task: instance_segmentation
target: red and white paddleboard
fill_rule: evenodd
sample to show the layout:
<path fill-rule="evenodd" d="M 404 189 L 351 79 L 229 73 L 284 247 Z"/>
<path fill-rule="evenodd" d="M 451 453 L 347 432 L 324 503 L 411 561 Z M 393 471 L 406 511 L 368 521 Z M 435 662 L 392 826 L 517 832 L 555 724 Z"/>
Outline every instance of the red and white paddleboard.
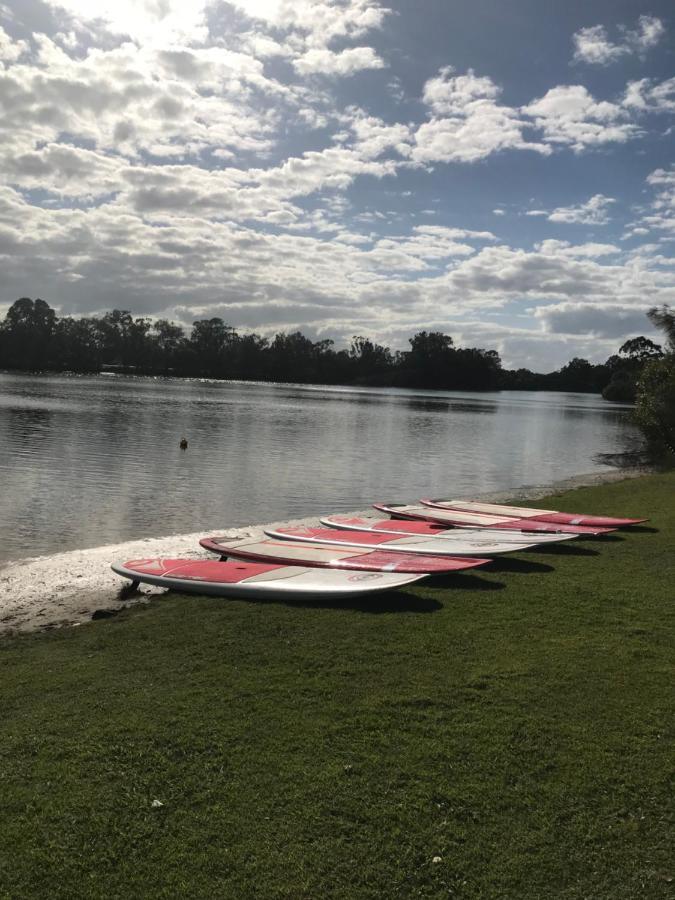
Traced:
<path fill-rule="evenodd" d="M 616 529 L 558 524 L 517 518 L 513 516 L 493 516 L 468 513 L 435 507 L 400 504 L 373 504 L 374 508 L 391 515 L 395 517 L 426 520 L 442 524 L 448 524 L 463 528 L 479 529 L 486 528 L 527 532 L 563 533 L 579 535 L 596 535 L 608 533 Z"/>
<path fill-rule="evenodd" d="M 615 528 L 644 523 L 649 520 L 645 518 L 621 518 L 571 513 L 566 513 L 550 510 L 486 503 L 478 501 L 431 499 L 422 499 L 421 504 L 435 508 L 448 509 L 455 511 L 502 516 L 515 516 L 519 518 L 560 524 Z"/>
<path fill-rule="evenodd" d="M 387 572 L 358 572 L 335 569 L 321 569 L 265 563 L 233 562 L 222 562 L 215 560 L 198 560 L 151 558 L 112 564 L 112 569 L 118 574 L 135 582 L 143 582 L 184 592 L 221 596 L 257 599 L 278 599 L 308 596 L 358 596 L 393 590 L 418 581 L 426 576 Z"/>
<path fill-rule="evenodd" d="M 315 541 L 308 533 L 313 532 L 333 534 L 329 529 L 290 528 L 269 533 L 269 539 L 228 540 L 224 538 L 213 537 L 200 540 L 201 547 L 224 556 L 259 562 L 263 561 L 289 565 L 301 565 L 310 567 L 418 574 L 439 574 L 471 568 L 488 563 L 490 559 L 461 558 L 456 555 L 431 555 L 428 549 L 424 555 L 419 552 L 406 552 L 406 547 L 390 547 L 391 540 L 385 535 L 364 535 L 365 540 L 355 544 L 338 546 L 327 546 L 328 541 Z M 294 537 L 296 533 L 303 535 L 298 542 L 288 539 Z M 338 536 L 345 532 L 337 532 Z"/>
<path fill-rule="evenodd" d="M 467 543 L 489 555 L 536 547 L 576 539 L 576 534 L 543 534 L 512 532 L 495 529 L 476 529 L 459 528 L 450 525 L 444 526 L 434 522 L 418 520 L 387 519 L 383 520 L 375 517 L 357 517 L 345 515 L 334 515 L 320 518 L 320 522 L 328 528 L 357 533 L 365 532 L 407 537 L 426 542 L 432 540 L 434 546 L 441 542 L 451 542 L 455 553 L 471 555 L 468 551 L 457 549 Z M 494 550 L 497 543 L 505 549 Z"/>
<path fill-rule="evenodd" d="M 284 543 L 298 542 L 297 546 L 322 546 L 331 553 L 340 548 L 360 547 L 362 552 L 377 546 L 376 557 L 395 555 L 413 556 L 421 565 L 425 559 L 457 560 L 458 556 L 468 563 L 467 557 L 483 557 L 526 549 L 531 546 L 523 533 L 520 542 L 502 542 L 499 537 L 503 532 L 492 532 L 487 539 L 473 540 L 474 532 L 464 530 L 443 536 L 403 535 L 370 531 L 348 531 L 336 528 L 297 526 L 286 526 L 265 532 L 271 537 L 281 539 Z M 471 561 L 480 564 L 489 561 L 485 558 Z"/>

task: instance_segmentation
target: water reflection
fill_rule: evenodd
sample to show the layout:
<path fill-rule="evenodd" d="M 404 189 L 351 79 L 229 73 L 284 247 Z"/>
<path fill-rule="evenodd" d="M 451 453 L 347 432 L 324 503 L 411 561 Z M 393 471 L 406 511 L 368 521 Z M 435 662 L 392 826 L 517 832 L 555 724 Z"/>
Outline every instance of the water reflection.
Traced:
<path fill-rule="evenodd" d="M 38 442 L 48 436 L 50 423 L 52 416 L 52 411 L 36 406 L 29 406 L 25 408 L 10 407 L 7 411 L 10 426 L 8 435 L 9 439 L 15 441 L 18 447 L 32 447 Z"/>
<path fill-rule="evenodd" d="M 468 494 L 560 479 L 573 474 L 608 468 L 595 460 L 598 454 L 624 452 L 636 443 L 627 408 L 611 406 L 589 395 L 509 392 L 484 394 L 263 384 L 109 376 L 17 376 L 0 374 L 0 560 L 151 535 L 214 529 L 298 516 L 364 508 L 373 500 L 394 496 L 410 501 L 424 495 Z M 185 433 L 190 448 L 182 453 L 178 442 Z"/>

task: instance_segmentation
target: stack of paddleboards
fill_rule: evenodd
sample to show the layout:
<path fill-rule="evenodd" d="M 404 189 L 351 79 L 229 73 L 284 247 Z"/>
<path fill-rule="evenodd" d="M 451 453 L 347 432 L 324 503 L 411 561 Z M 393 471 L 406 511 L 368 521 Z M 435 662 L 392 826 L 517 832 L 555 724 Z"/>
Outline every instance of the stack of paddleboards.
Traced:
<path fill-rule="evenodd" d="M 220 558 L 203 560 L 152 558 L 112 564 L 113 570 L 137 585 L 142 582 L 183 591 L 222 596 L 272 599 L 285 597 L 366 595 L 396 589 L 432 575 L 445 575 L 489 564 L 493 556 L 530 549 L 583 536 L 603 535 L 622 527 L 642 523 L 647 519 L 622 519 L 562 513 L 555 511 L 506 506 L 475 501 L 423 499 L 419 505 L 373 503 L 374 509 L 392 516 L 388 519 L 336 515 L 320 519 L 321 527 L 289 526 L 267 530 L 263 537 L 232 540 L 225 537 L 202 538 L 200 545 Z"/>

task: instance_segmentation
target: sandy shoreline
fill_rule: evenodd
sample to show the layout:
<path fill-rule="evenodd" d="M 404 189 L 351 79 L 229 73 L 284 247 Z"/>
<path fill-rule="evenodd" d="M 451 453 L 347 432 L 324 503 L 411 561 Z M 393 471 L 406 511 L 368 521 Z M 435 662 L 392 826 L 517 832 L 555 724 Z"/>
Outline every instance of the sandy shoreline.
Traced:
<path fill-rule="evenodd" d="M 12 562 L 0 569 L 0 635 L 75 626 L 88 622 L 98 610 L 114 612 L 127 606 L 149 602 L 154 594 L 164 593 L 163 589 L 142 585 L 142 593 L 126 598 L 119 592 L 126 582 L 110 570 L 111 561 L 158 556 L 200 558 L 214 557 L 199 547 L 198 541 L 204 532 L 130 541 Z M 480 495 L 483 499 L 498 502 L 510 500 L 529 501 L 548 494 L 603 483 L 622 480 L 647 474 L 645 469 L 622 469 L 592 474 L 580 475 L 547 485 L 527 485 L 511 490 Z M 216 532 L 233 538 L 262 535 L 265 528 L 278 523 L 266 523 L 238 528 L 224 528 Z M 316 525 L 319 521 L 314 516 L 303 519 L 285 520 L 285 523 Z"/>

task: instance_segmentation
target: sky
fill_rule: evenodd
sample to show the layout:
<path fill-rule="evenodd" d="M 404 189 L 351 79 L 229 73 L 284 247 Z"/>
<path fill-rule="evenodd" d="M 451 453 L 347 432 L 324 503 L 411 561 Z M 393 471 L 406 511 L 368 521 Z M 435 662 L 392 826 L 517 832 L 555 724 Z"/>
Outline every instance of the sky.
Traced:
<path fill-rule="evenodd" d="M 420 329 L 451 333 L 457 345 L 498 349 L 506 366 L 551 371 L 576 356 L 602 362 L 630 336 L 655 335 L 644 313 L 650 306 L 675 303 L 675 5 L 669 0 L 574 0 L 545 4 L 536 0 L 171 0 L 0 0 L 0 314 L 19 296 L 42 297 L 62 315 L 96 315 L 114 307 L 190 326 L 195 319 L 219 316 L 242 332 L 302 331 L 314 339 L 332 338 L 340 348 L 358 334 L 401 350 Z"/>

